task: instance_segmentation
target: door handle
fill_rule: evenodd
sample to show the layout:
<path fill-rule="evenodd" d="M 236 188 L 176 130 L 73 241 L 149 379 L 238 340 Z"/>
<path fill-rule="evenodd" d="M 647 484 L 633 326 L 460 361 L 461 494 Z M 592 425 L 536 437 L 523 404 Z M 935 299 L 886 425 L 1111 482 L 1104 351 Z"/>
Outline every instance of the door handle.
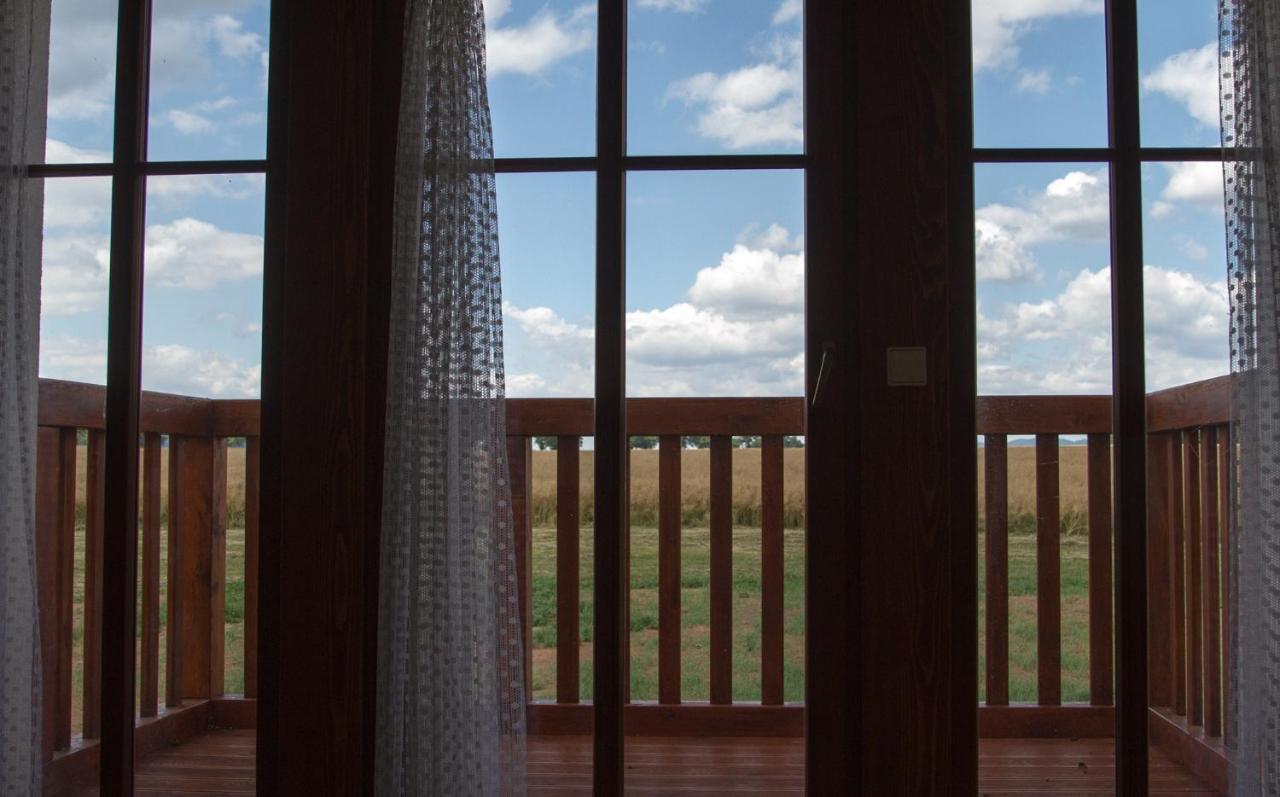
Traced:
<path fill-rule="evenodd" d="M 810 402 L 811 408 L 816 408 L 821 390 L 829 370 L 834 368 L 834 361 L 835 347 L 832 342 L 828 341 L 823 344 L 823 349 L 818 372 L 815 382 L 813 393 Z"/>

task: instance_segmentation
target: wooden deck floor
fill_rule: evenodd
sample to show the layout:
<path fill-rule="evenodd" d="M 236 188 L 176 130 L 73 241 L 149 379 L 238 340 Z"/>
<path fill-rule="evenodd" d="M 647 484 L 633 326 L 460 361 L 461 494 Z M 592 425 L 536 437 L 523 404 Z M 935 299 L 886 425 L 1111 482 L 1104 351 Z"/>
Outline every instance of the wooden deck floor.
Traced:
<path fill-rule="evenodd" d="M 647 737 L 628 739 L 627 760 L 628 795 L 803 794 L 802 740 L 798 739 L 680 739 Z M 983 795 L 1047 794 L 1112 795 L 1113 757 L 1111 740 L 982 740 L 979 787 Z M 215 731 L 151 757 L 138 769 L 137 794 L 156 795 L 253 795 L 254 732 L 242 731 Z M 538 737 L 531 739 L 529 755 L 529 794 L 534 795 L 585 795 L 590 793 L 590 740 L 585 737 Z M 1213 791 L 1160 753 L 1153 753 L 1152 795 L 1215 795 Z"/>

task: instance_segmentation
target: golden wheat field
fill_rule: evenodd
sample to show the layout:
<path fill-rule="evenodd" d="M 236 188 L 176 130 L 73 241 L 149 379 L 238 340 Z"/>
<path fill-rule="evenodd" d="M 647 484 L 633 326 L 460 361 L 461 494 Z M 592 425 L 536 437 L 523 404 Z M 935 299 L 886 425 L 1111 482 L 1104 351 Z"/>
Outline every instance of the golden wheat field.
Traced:
<path fill-rule="evenodd" d="M 227 496 L 228 524 L 233 527 L 241 525 L 244 512 L 245 484 L 245 448 L 227 448 Z M 85 480 L 87 457 L 87 446 L 79 446 L 77 450 L 76 483 L 76 500 L 78 512 L 82 518 L 85 502 Z M 169 456 L 166 450 L 161 458 L 161 496 L 162 514 L 166 512 L 167 505 Z"/>
<path fill-rule="evenodd" d="M 759 449 L 734 449 L 733 454 L 733 501 L 735 524 L 748 526 L 759 525 L 761 453 Z M 681 482 L 682 513 L 688 525 L 706 525 L 710 494 L 710 452 L 706 450 L 685 450 L 682 455 Z M 658 452 L 653 450 L 631 451 L 631 501 L 633 522 L 641 526 L 656 526 L 658 499 Z M 1063 515 L 1081 515 L 1087 508 L 1086 448 L 1079 445 L 1060 446 L 1060 499 Z M 1009 451 L 1009 510 L 1011 515 L 1033 515 L 1035 511 L 1035 448 L 1028 446 L 1010 446 Z M 535 527 L 554 526 L 557 488 L 556 452 L 536 451 L 533 455 L 533 514 Z M 797 528 L 803 524 L 804 488 L 804 449 L 785 449 L 784 454 L 784 519 L 786 527 Z M 593 452 L 585 450 L 580 453 L 580 511 L 584 523 L 592 519 Z M 983 494 L 983 452 L 978 452 L 979 497 Z"/>

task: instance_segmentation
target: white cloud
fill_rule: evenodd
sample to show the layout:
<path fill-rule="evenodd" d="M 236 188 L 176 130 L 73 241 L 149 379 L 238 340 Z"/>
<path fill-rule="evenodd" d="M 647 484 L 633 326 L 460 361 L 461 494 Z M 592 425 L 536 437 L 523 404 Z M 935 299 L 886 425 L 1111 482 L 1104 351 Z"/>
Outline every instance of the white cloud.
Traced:
<path fill-rule="evenodd" d="M 584 5 L 567 15 L 558 15 L 545 8 L 523 25 L 508 27 L 489 27 L 487 35 L 487 69 L 491 77 L 507 73 L 530 75 L 540 75 L 553 65 L 571 56 L 591 49 L 594 39 L 594 7 Z M 506 6 L 500 9 L 505 15 Z"/>
<path fill-rule="evenodd" d="M 803 10 L 803 0 L 783 0 L 775 12 L 772 20 L 775 25 L 781 24 L 801 18 Z"/>
<path fill-rule="evenodd" d="M 113 96 L 117 5 L 99 0 L 59 0 L 53 4 L 49 88 L 49 115 L 51 119 L 100 119 L 109 113 Z M 157 84 L 176 84 L 209 74 L 210 56 L 216 53 L 232 57 L 245 57 L 266 49 L 260 35 L 243 31 L 241 22 L 228 14 L 245 9 L 251 0 L 171 0 L 156 4 L 153 16 L 153 61 L 157 66 L 155 77 Z"/>
<path fill-rule="evenodd" d="M 42 298 L 41 317 L 65 317 L 96 311 L 105 311 L 109 271 L 109 239 L 105 236 L 83 235 L 70 235 L 47 238 L 44 245 L 41 285 Z"/>
<path fill-rule="evenodd" d="M 109 163 L 113 157 L 111 153 L 103 151 L 76 147 L 56 139 L 48 138 L 46 142 L 46 148 L 45 159 L 47 163 L 69 163 L 78 164 L 101 163 Z"/>
<path fill-rule="evenodd" d="M 699 270 L 683 301 L 663 307 L 627 312 L 628 392 L 633 395 L 798 395 L 803 389 L 803 255 L 798 248 L 801 242 L 776 224 L 757 235 L 749 235 L 722 256 L 719 264 Z M 509 322 L 508 336 L 519 330 L 536 356 L 550 356 L 552 364 L 531 372 L 526 363 L 508 385 L 511 395 L 588 393 L 593 335 L 591 328 L 568 321 L 547 307 L 520 308 L 508 303 L 503 309 Z"/>
<path fill-rule="evenodd" d="M 975 72 L 1009 66 L 1016 64 L 1020 52 L 1019 39 L 1038 24 L 1054 18 L 1100 14 L 1103 10 L 1103 0 L 985 0 L 973 4 L 973 58 Z"/>
<path fill-rule="evenodd" d="M 1166 165 L 1170 177 L 1160 195 L 1160 199 L 1152 205 L 1152 213 L 1157 218 L 1167 217 L 1174 212 L 1178 203 L 1186 203 L 1218 216 L 1222 215 L 1224 208 L 1223 164 L 1214 162 L 1186 162 Z"/>
<path fill-rule="evenodd" d="M 1183 105 L 1193 118 L 1204 125 L 1215 128 L 1219 127 L 1219 89 L 1217 76 L 1218 62 L 1217 46 L 1213 41 L 1201 47 L 1175 54 L 1159 64 L 1153 72 L 1143 77 L 1142 83 L 1144 90 L 1162 93 Z"/>
<path fill-rule="evenodd" d="M 262 36 L 254 32 L 245 31 L 241 21 L 224 13 L 213 18 L 209 23 L 209 32 L 222 54 L 232 58 L 241 59 L 253 57 L 265 51 L 265 44 Z"/>
<path fill-rule="evenodd" d="M 484 12 L 486 24 L 488 25 L 492 24 L 501 18 L 510 10 L 511 0 L 485 0 L 484 5 Z"/>
<path fill-rule="evenodd" d="M 799 38 L 775 40 L 763 54 L 764 60 L 727 73 L 704 72 L 673 83 L 668 90 L 668 97 L 682 100 L 689 106 L 699 108 L 697 132 L 734 150 L 763 145 L 797 145 L 803 143 L 802 72 L 801 45 Z"/>
<path fill-rule="evenodd" d="M 708 0 L 639 0 L 638 7 L 659 10 L 670 10 L 680 12 L 689 13 L 701 11 L 706 7 Z"/>
<path fill-rule="evenodd" d="M 1020 93 L 1047 94 L 1051 87 L 1051 74 L 1046 70 L 1031 71 L 1027 70 L 1020 74 L 1016 89 Z"/>
<path fill-rule="evenodd" d="M 256 277 L 263 273 L 263 239 L 259 236 L 223 230 L 207 222 L 191 218 L 182 218 L 171 223 L 152 225 L 147 228 L 145 251 L 146 274 L 149 280 L 160 286 L 202 289 L 224 282 Z"/>
<path fill-rule="evenodd" d="M 996 282 L 1017 282 L 1037 277 L 1038 268 L 1032 249 L 1039 244 L 1064 240 L 1105 241 L 1109 231 L 1108 172 L 1104 169 L 1092 172 L 1074 171 L 1052 181 L 1039 193 L 1017 206 L 992 203 L 976 211 L 975 231 L 978 279 Z"/>
<path fill-rule="evenodd" d="M 176 344 L 145 345 L 142 355 L 142 381 L 144 389 L 192 396 L 214 398 L 257 398 L 260 393 L 261 366 L 235 357 Z M 107 353 L 106 340 L 86 339 L 69 336 L 55 336 L 42 338 L 40 353 L 40 373 L 42 377 L 101 384 L 105 382 Z"/>
<path fill-rule="evenodd" d="M 213 132 L 215 128 L 212 122 L 204 116 L 188 111 L 174 109 L 166 112 L 166 117 L 172 126 L 180 133 L 188 135 Z"/>
<path fill-rule="evenodd" d="M 997 319 L 978 313 L 979 393 L 1109 393 L 1111 387 L 1110 268 L 1080 271 L 1055 298 L 1011 304 Z M 1144 268 L 1147 381 L 1152 390 L 1215 376 L 1228 371 L 1228 302 L 1225 282 L 1206 282 L 1191 274 L 1149 265 Z"/>

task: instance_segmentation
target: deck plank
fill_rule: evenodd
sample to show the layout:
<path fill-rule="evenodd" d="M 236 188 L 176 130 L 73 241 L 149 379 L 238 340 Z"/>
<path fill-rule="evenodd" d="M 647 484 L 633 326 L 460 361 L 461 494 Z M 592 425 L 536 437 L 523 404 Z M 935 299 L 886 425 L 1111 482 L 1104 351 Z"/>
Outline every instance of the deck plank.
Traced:
<path fill-rule="evenodd" d="M 796 738 L 700 738 L 628 737 L 625 758 L 628 796 L 754 794 L 803 795 L 803 740 Z M 986 797 L 1033 794 L 1112 795 L 1115 770 L 1112 740 L 987 739 L 981 741 L 979 769 L 980 793 Z M 217 730 L 148 758 L 138 769 L 136 793 L 179 797 L 201 795 L 254 795 L 254 732 L 250 730 Z M 586 736 L 537 736 L 530 739 L 528 758 L 528 795 L 586 795 L 591 793 L 591 743 Z M 1151 763 L 1151 795 L 1217 795 L 1215 791 L 1159 752 L 1153 751 Z"/>

